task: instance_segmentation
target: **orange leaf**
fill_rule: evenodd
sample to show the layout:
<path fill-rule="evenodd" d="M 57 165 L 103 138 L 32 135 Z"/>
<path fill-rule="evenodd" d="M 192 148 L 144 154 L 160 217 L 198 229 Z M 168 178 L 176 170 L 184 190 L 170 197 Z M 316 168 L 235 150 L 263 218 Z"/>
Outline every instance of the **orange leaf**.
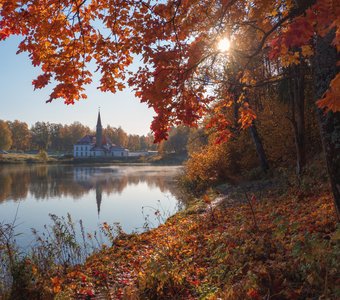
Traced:
<path fill-rule="evenodd" d="M 203 201 L 207 204 L 210 204 L 211 203 L 211 199 L 208 195 L 204 195 L 203 197 Z"/>
<path fill-rule="evenodd" d="M 339 112 L 340 110 L 340 73 L 338 73 L 335 78 L 331 81 L 330 86 L 324 97 L 316 102 L 319 108 L 325 108 L 327 113 L 328 111 Z"/>

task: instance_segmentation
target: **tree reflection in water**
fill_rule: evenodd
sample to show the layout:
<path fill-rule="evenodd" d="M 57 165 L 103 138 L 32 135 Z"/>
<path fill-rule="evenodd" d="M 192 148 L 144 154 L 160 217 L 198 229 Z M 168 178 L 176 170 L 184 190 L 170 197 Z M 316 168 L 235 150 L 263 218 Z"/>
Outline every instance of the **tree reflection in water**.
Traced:
<path fill-rule="evenodd" d="M 130 185 L 137 185 L 140 183 L 146 183 L 150 189 L 157 188 L 164 192 L 169 192 L 175 196 L 177 190 L 174 181 L 174 176 L 178 172 L 178 168 L 144 166 L 126 166 L 122 167 L 116 166 L 109 166 L 105 167 L 95 166 L 57 166 L 35 165 L 11 165 L 0 167 L 0 202 L 13 201 L 18 201 L 25 198 L 29 195 L 38 200 L 47 200 L 50 198 L 71 196 L 74 199 L 79 199 L 94 189 L 96 196 L 98 215 L 99 215 L 103 192 L 107 195 L 116 194 L 120 194 Z"/>

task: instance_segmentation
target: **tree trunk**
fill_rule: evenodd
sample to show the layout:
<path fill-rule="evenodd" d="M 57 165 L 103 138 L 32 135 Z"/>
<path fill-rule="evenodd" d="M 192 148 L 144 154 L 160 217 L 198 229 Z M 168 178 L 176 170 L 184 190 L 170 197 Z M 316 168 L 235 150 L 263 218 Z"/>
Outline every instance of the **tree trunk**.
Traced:
<path fill-rule="evenodd" d="M 265 151 L 263 147 L 262 141 L 258 133 L 255 123 L 253 122 L 252 126 L 249 128 L 251 136 L 254 142 L 257 154 L 260 161 L 261 167 L 264 172 L 268 172 L 267 171 L 269 168 L 269 166 L 267 158 Z"/>
<path fill-rule="evenodd" d="M 318 119 L 320 127 L 321 137 L 329 176 L 335 204 L 338 220 L 340 220 L 340 112 L 332 112 L 324 113 L 322 110 L 318 109 Z M 331 44 L 334 34 L 334 30 L 323 38 L 319 37 L 317 38 L 315 59 L 314 64 L 315 83 L 316 91 L 316 99 L 320 99 L 327 90 L 331 81 L 339 71 L 339 67 L 336 66 L 338 59 L 336 49 Z"/>
<path fill-rule="evenodd" d="M 305 145 L 305 108 L 304 85 L 304 75 L 302 71 L 302 66 L 301 65 L 293 67 L 294 80 L 293 78 L 293 91 L 292 95 L 293 99 L 292 107 L 293 115 L 293 125 L 295 141 L 296 151 L 297 157 L 296 174 L 301 175 L 305 166 L 306 162 Z"/>

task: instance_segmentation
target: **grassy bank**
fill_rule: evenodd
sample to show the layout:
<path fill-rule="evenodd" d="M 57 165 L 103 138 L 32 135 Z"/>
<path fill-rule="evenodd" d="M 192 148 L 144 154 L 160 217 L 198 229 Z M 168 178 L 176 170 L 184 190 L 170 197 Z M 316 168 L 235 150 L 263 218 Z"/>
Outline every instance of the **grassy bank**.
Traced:
<path fill-rule="evenodd" d="M 154 156 L 144 157 L 141 158 L 140 161 L 145 162 L 156 165 L 182 165 L 188 158 L 188 157 L 187 153 L 177 154 L 179 153 L 169 153 L 165 154 L 159 154 Z"/>
<path fill-rule="evenodd" d="M 58 160 L 52 157 L 50 157 L 46 155 L 43 156 L 38 154 L 13 153 L 9 153 L 7 154 L 1 154 L 0 157 L 0 164 L 9 164 L 30 163 L 54 163 L 58 162 Z"/>
<path fill-rule="evenodd" d="M 331 196 L 326 183 L 318 182 L 298 188 L 290 183 L 261 182 L 244 183 L 236 187 L 224 186 L 190 203 L 189 208 L 172 217 L 163 225 L 146 233 L 135 235 L 129 235 L 119 232 L 118 237 L 110 239 L 112 244 L 106 246 L 99 252 L 93 255 L 84 263 L 73 267 L 56 265 L 45 270 L 28 260 L 25 266 L 32 279 L 23 292 L 28 298 L 31 294 L 38 299 L 135 299 L 339 299 L 340 241 L 340 230 L 337 226 Z M 104 223 L 103 228 L 109 236 L 112 232 L 112 227 Z"/>
<path fill-rule="evenodd" d="M 64 158 L 60 158 L 53 156 L 42 156 L 38 154 L 27 154 L 7 153 L 9 154 L 0 155 L 0 164 L 18 164 L 23 163 L 32 164 L 36 163 L 63 164 L 109 164 L 141 164 L 164 165 L 182 165 L 185 160 L 187 159 L 187 155 L 170 154 L 145 157 L 144 156 L 140 157 L 114 158 L 88 158 L 84 159 Z"/>

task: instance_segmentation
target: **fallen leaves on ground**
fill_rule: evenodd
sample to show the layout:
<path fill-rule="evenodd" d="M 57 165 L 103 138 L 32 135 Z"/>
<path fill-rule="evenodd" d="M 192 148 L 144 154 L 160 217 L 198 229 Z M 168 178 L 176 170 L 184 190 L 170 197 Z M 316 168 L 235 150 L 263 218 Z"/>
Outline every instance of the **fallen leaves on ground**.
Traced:
<path fill-rule="evenodd" d="M 185 211 L 174 216 L 158 228 L 139 235 L 125 235 L 116 239 L 113 246 L 91 256 L 84 265 L 78 266 L 59 279 L 53 277 L 54 290 L 61 298 L 67 296 L 79 299 L 256 299 L 300 299 L 324 297 L 334 299 L 339 296 L 339 229 L 337 229 L 332 199 L 330 193 L 322 192 L 322 194 L 299 197 L 283 195 L 275 197 L 271 196 L 252 203 L 258 227 L 254 226 L 249 205 L 245 203 L 216 207 L 212 216 L 210 209 L 202 213 L 189 213 Z"/>

